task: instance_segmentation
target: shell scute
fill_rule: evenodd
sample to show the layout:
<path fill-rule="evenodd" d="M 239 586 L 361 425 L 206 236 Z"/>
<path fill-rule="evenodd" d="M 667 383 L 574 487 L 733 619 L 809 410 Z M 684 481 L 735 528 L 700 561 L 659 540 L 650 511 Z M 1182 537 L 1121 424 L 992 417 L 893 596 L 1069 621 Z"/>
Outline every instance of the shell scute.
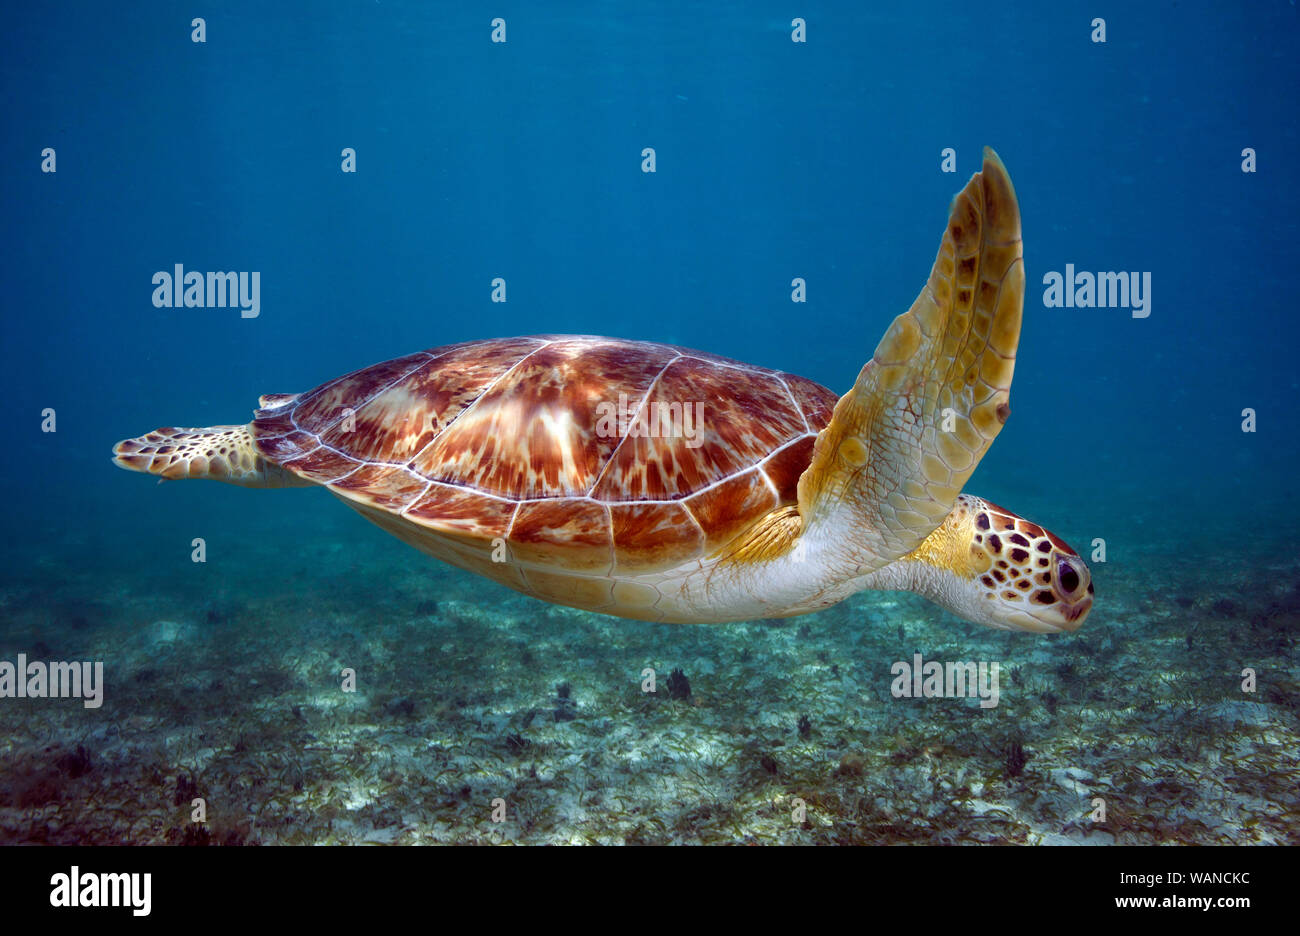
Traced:
<path fill-rule="evenodd" d="M 613 341 L 594 346 L 587 340 L 558 340 L 536 351 L 505 374 L 447 431 L 415 459 L 411 467 L 429 478 L 476 487 L 506 496 L 533 498 L 587 495 L 620 440 L 600 416 L 619 404 L 619 397 L 635 400 L 642 396 L 675 352 L 657 345 L 639 353 L 635 343 Z"/>
<path fill-rule="evenodd" d="M 830 422 L 838 396 L 820 384 L 803 377 L 787 373 L 782 375 L 791 395 L 806 418 L 810 431 L 817 433 Z"/>
<path fill-rule="evenodd" d="M 776 495 L 760 470 L 755 469 L 730 478 L 687 499 L 685 503 L 707 536 L 706 549 L 711 552 L 726 545 L 757 519 L 780 505 Z"/>
<path fill-rule="evenodd" d="M 762 470 L 777 491 L 778 498 L 782 504 L 797 502 L 797 489 L 799 478 L 810 462 L 816 435 L 809 434 L 801 437 L 779 450 L 763 463 Z"/>
<path fill-rule="evenodd" d="M 428 481 L 412 472 L 392 468 L 385 465 L 364 465 L 357 470 L 335 482 L 331 485 L 341 493 L 345 492 L 370 505 L 394 513 L 401 512 L 423 495 L 430 486 Z"/>
<path fill-rule="evenodd" d="M 405 510 L 405 515 L 409 520 L 436 526 L 442 532 L 473 542 L 477 545 L 482 541 L 505 537 L 518 505 L 474 490 L 438 484 L 433 484 Z"/>
<path fill-rule="evenodd" d="M 293 407 L 291 415 L 295 427 L 318 435 L 352 413 L 357 413 L 374 397 L 393 384 L 430 362 L 429 354 L 421 352 L 377 364 L 352 373 L 318 388 L 305 395 Z"/>
<path fill-rule="evenodd" d="M 622 502 L 609 505 L 617 567 L 621 572 L 636 572 L 677 565 L 701 554 L 707 545 L 704 531 L 682 502 Z"/>
<path fill-rule="evenodd" d="M 775 372 L 721 365 L 694 355 L 677 359 L 667 366 L 640 409 L 637 420 L 591 494 L 602 501 L 680 499 L 756 464 L 781 445 L 806 431 L 804 418 Z"/>
<path fill-rule="evenodd" d="M 557 498 L 522 503 L 511 527 L 509 538 L 512 554 L 521 561 L 545 564 L 558 547 L 565 550 L 567 567 L 596 574 L 607 574 L 613 566 L 611 532 L 608 512 L 604 506 L 586 499 L 570 498 Z"/>

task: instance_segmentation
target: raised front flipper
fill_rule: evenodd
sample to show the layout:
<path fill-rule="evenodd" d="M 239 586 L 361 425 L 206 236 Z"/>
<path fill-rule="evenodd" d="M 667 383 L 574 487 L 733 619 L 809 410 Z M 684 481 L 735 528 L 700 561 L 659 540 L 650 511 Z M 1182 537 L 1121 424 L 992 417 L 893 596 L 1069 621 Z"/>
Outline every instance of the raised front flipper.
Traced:
<path fill-rule="evenodd" d="M 870 568 L 909 553 L 948 516 L 961 490 L 1009 415 L 1008 399 L 1020 329 L 1024 290 L 1020 218 L 1016 197 L 1005 167 L 992 149 L 985 148 L 983 166 L 953 202 L 947 228 L 929 278 L 909 311 L 895 319 L 851 390 L 838 401 L 831 422 L 818 437 L 811 462 L 798 483 L 799 510 L 806 534 L 857 537 L 853 557 Z"/>

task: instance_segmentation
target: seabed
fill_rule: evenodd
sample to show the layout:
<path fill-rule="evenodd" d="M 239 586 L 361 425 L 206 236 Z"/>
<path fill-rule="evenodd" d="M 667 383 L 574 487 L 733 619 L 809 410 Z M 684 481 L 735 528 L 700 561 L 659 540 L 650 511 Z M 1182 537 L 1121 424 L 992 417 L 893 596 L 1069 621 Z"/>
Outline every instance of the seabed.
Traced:
<path fill-rule="evenodd" d="M 0 840 L 9 843 L 345 844 L 738 843 L 1300 843 L 1300 683 L 1295 662 L 1300 569 L 1294 556 L 1223 556 L 1207 582 L 1205 566 L 1171 541 L 1155 582 L 1146 568 L 1093 564 L 1099 609 L 1072 637 L 1005 634 L 959 622 L 910 594 L 866 593 L 814 617 L 708 626 L 653 625 L 547 606 L 438 564 L 321 506 L 320 529 L 250 535 L 236 571 L 212 561 L 190 581 L 137 569 L 109 579 L 102 566 L 45 557 L 0 590 L 8 657 L 106 661 L 105 704 L 93 712 L 74 699 L 0 699 Z M 983 710 L 976 699 L 895 699 L 889 667 L 918 653 L 928 660 L 1000 661 L 1000 704 Z M 1259 672 L 1258 693 L 1240 691 L 1245 666 Z M 207 823 L 190 822 L 193 798 L 206 801 Z M 657 693 L 642 692 L 644 668 L 656 670 Z M 341 691 L 345 667 L 357 671 L 357 691 Z M 497 800 L 505 803 L 505 822 L 492 821 Z M 1090 820 L 1100 798 L 1106 821 Z"/>

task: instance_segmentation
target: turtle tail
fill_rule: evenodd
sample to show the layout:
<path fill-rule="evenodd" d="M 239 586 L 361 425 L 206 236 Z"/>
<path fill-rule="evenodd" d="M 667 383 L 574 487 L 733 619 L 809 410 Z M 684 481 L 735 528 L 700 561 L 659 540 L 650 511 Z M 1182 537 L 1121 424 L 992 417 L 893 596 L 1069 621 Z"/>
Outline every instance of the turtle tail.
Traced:
<path fill-rule="evenodd" d="M 142 436 L 121 441 L 114 448 L 114 462 L 124 469 L 157 475 L 163 480 L 194 478 L 212 479 L 247 487 L 307 486 L 311 483 L 266 460 L 259 452 L 248 425 L 233 426 L 228 425 L 203 428 L 161 428 Z"/>

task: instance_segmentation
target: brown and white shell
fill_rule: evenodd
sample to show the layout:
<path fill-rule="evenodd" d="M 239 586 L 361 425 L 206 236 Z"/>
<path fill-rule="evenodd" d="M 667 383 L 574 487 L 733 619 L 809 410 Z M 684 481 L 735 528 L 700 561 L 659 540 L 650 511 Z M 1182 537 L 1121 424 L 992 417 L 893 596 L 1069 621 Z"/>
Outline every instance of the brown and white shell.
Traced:
<path fill-rule="evenodd" d="M 830 419 L 837 395 L 811 380 L 669 345 L 585 336 L 538 336 L 469 342 L 432 349 L 361 369 L 303 394 L 264 397 L 251 429 L 263 457 L 310 481 L 326 486 L 381 526 L 428 552 L 429 533 L 456 551 L 481 555 L 503 540 L 518 561 L 589 575 L 634 575 L 673 567 L 720 550 L 768 512 L 797 502 L 797 482 L 810 460 L 815 437 Z M 650 415 L 679 413 L 685 405 L 700 423 L 661 421 L 656 434 Z M 643 414 L 620 425 L 609 414 Z"/>

